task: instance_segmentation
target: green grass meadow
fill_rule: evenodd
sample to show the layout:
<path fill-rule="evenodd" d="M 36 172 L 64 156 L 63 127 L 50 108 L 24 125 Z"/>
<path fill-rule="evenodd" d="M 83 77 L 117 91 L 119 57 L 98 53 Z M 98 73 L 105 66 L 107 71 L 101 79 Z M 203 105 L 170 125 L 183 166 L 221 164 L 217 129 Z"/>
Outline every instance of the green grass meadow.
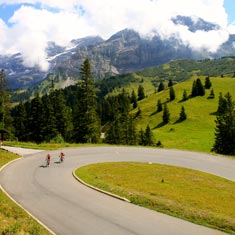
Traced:
<path fill-rule="evenodd" d="M 231 181 L 209 174 L 198 171 L 177 167 L 156 164 L 152 164 L 129 162 L 123 162 L 119 163 L 104 163 L 94 164 L 82 167 L 76 170 L 76 175 L 84 181 L 103 190 L 110 192 L 129 199 L 132 203 L 174 216 L 199 224 L 220 230 L 231 234 L 235 234 L 235 183 Z"/>
<path fill-rule="evenodd" d="M 215 95 L 215 99 L 208 99 L 211 90 L 205 90 L 206 92 L 205 96 L 200 97 L 190 98 L 186 101 L 182 101 L 184 89 L 186 90 L 188 97 L 191 93 L 193 81 L 198 77 L 196 77 L 183 82 L 174 85 L 176 99 L 172 101 L 169 101 L 169 89 L 155 93 L 154 91 L 154 87 L 152 87 L 152 93 L 148 94 L 147 98 L 138 102 L 138 105 L 141 110 L 141 115 L 136 118 L 137 130 L 141 129 L 145 130 L 147 125 L 149 125 L 153 133 L 155 142 L 161 141 L 161 142 L 165 148 L 183 149 L 188 150 L 204 152 L 210 152 L 214 144 L 215 122 L 216 117 L 215 113 L 218 107 L 218 98 L 221 91 L 223 96 L 229 91 L 235 101 L 235 78 L 210 78 Z M 162 112 L 157 113 L 157 103 L 160 98 L 162 104 L 166 103 L 170 113 L 170 122 L 166 125 L 162 125 Z M 179 123 L 179 115 L 183 105 L 188 118 L 184 121 Z M 202 84 L 205 82 L 205 77 L 200 77 Z M 139 108 L 131 111 L 134 116 Z"/>

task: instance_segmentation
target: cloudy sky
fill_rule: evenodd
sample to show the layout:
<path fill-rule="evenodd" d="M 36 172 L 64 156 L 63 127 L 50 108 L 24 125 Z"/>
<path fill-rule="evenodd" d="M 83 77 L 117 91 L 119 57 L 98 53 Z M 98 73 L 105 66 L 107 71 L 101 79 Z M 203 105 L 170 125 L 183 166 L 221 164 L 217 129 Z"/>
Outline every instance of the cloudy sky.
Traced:
<path fill-rule="evenodd" d="M 136 30 L 144 37 L 150 37 L 156 32 L 160 37 L 165 38 L 173 36 L 180 38 L 184 44 L 186 44 L 196 50 L 201 49 L 205 49 L 213 52 L 217 50 L 220 45 L 228 39 L 229 33 L 235 33 L 235 0 L 129 0 L 121 0 L 117 1 L 107 0 L 6 0 L 0 0 L 0 54 L 9 54 L 21 52 L 23 56 L 25 65 L 32 66 L 39 65 L 42 70 L 48 70 L 48 65 L 45 50 L 48 41 L 53 41 L 62 46 L 69 46 L 69 42 L 73 39 L 81 38 L 86 36 L 99 35 L 105 39 L 109 38 L 113 34 L 123 29 L 128 28 Z M 176 26 L 170 19 L 177 15 L 194 16 L 194 18 L 199 17 L 207 21 L 218 24 L 220 28 L 216 30 L 208 32 L 201 31 L 191 32 L 184 26 Z"/>

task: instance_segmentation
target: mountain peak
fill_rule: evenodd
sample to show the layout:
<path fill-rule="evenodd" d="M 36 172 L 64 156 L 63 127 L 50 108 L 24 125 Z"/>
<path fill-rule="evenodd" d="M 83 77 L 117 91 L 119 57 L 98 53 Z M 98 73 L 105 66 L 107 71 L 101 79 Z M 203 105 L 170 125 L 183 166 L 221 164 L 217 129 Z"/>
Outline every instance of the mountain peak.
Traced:
<path fill-rule="evenodd" d="M 179 15 L 177 16 L 172 18 L 172 21 L 177 25 L 183 25 L 188 27 L 188 28 L 191 32 L 195 32 L 199 30 L 206 31 L 217 30 L 220 28 L 219 25 L 213 23 L 207 22 L 200 18 L 195 16 L 183 16 Z"/>
<path fill-rule="evenodd" d="M 140 36 L 139 33 L 138 33 L 135 31 L 131 29 L 125 29 L 123 30 L 122 30 L 116 33 L 110 37 L 107 41 L 111 41 L 122 38 L 125 41 L 127 41 L 132 38 L 138 38 L 139 40 Z"/>

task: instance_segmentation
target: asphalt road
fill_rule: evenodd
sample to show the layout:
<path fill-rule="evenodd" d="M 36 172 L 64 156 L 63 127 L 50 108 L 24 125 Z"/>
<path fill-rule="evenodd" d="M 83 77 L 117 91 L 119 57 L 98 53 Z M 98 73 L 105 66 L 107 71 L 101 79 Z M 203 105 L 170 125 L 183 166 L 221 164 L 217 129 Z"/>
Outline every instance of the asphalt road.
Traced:
<path fill-rule="evenodd" d="M 231 180 L 235 180 L 235 160 L 206 154 L 174 150 L 131 147 L 81 147 L 64 149 L 65 155 L 65 162 L 59 163 L 59 151 L 50 151 L 52 157 L 50 168 L 45 168 L 45 159 L 47 152 L 27 151 L 16 149 L 18 153 L 24 156 L 22 159 L 11 164 L 4 168 L 0 173 L 0 184 L 12 197 L 32 214 L 58 235 L 171 235 L 218 235 L 224 233 L 204 227 L 134 205 L 117 199 L 91 189 L 78 182 L 72 175 L 72 171 L 76 168 L 80 166 L 98 162 L 129 161 L 152 162 L 186 167 L 203 171 L 218 175 Z"/>

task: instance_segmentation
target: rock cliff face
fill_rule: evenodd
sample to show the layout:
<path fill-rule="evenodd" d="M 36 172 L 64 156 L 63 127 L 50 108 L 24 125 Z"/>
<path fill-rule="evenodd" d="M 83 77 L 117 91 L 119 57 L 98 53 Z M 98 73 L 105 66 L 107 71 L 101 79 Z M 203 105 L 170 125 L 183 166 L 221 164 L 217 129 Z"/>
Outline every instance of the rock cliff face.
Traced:
<path fill-rule="evenodd" d="M 96 45 L 80 47 L 71 57 L 66 60 L 56 64 L 56 69 L 60 68 L 70 76 L 74 76 L 78 74 L 78 69 L 85 58 L 89 58 L 96 79 L 100 79 L 112 75 L 128 73 L 148 67 L 159 65 L 170 61 L 171 60 L 185 58 L 196 59 L 201 58 L 199 54 L 191 51 L 188 47 L 181 45 L 180 42 L 173 38 L 164 41 L 156 36 L 151 39 L 147 39 L 141 38 L 139 34 L 135 31 L 126 29 L 112 36 L 111 38 Z"/>
<path fill-rule="evenodd" d="M 59 47 L 52 42 L 48 44 L 48 48 L 47 52 L 50 65 L 50 69 L 48 73 L 53 73 L 57 71 L 65 78 L 75 79 L 79 77 L 79 68 L 85 59 L 89 59 L 95 79 L 101 79 L 109 76 L 137 71 L 148 67 L 160 65 L 176 59 L 194 59 L 213 58 L 225 56 L 235 56 L 235 35 L 231 35 L 228 41 L 222 45 L 220 49 L 216 53 L 212 54 L 205 52 L 196 52 L 181 43 L 179 39 L 173 37 L 163 41 L 158 35 L 149 39 L 141 37 L 137 32 L 129 29 L 125 29 L 111 36 L 107 41 L 99 37 L 89 37 L 72 41 L 74 46 L 70 48 Z M 22 65 L 22 59 L 20 54 L 9 57 L 0 56 L 0 67 L 6 70 L 9 81 L 10 87 L 14 89 L 31 87 L 39 83 L 47 77 L 47 73 L 41 72 L 36 68 L 27 68 Z M 189 17 L 179 16 L 171 20 L 177 25 L 186 25 L 194 33 L 197 29 L 206 31 L 215 30 L 218 26 L 199 19 L 193 20 Z"/>
<path fill-rule="evenodd" d="M 161 40 L 160 37 L 156 36 L 150 39 L 143 38 L 136 32 L 132 30 L 126 29 L 117 33 L 107 40 L 92 45 L 80 47 L 72 56 L 65 61 L 56 64 L 56 69 L 61 68 L 68 75 L 73 77 L 78 76 L 79 68 L 84 59 L 88 58 L 91 63 L 93 72 L 96 79 L 101 79 L 108 76 L 133 72 L 145 68 L 160 65 L 176 59 L 192 59 L 215 58 L 225 56 L 235 56 L 235 36 L 231 35 L 229 40 L 225 43 L 222 46 L 216 53 L 212 54 L 204 51 L 200 52 L 195 51 L 184 45 L 178 40 L 175 38 L 170 38 L 167 40 Z M 202 28 L 203 21 L 196 24 L 198 25 L 191 26 L 193 31 L 197 27 Z M 206 30 L 214 30 L 216 26 L 205 24 Z M 185 18 L 180 18 L 181 21 Z"/>

